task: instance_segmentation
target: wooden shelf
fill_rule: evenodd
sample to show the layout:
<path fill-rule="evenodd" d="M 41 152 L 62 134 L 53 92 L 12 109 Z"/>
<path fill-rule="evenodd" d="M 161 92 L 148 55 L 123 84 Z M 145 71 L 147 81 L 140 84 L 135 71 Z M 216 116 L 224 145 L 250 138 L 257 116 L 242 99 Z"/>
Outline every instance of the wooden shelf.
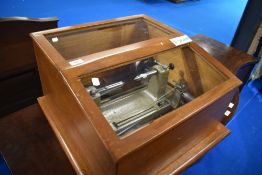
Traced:
<path fill-rule="evenodd" d="M 209 134 L 209 135 L 202 139 L 199 143 L 195 145 L 190 149 L 185 151 L 181 157 L 180 157 L 158 172 L 157 175 L 177 174 L 181 173 L 184 170 L 190 166 L 200 158 L 212 148 L 226 137 L 230 132 L 225 126 L 219 123 L 218 123 L 215 130 Z M 194 155 L 193 157 L 191 156 Z"/>

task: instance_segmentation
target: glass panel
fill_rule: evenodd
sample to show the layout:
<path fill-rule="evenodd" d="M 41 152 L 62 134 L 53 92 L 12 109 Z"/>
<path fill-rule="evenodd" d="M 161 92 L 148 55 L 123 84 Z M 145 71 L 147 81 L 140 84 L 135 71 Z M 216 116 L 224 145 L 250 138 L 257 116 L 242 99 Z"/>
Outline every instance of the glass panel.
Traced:
<path fill-rule="evenodd" d="M 92 74 L 82 76 L 81 80 L 86 89 L 87 93 L 91 96 L 115 132 L 120 136 L 124 135 L 129 132 L 134 131 L 142 126 L 151 122 L 167 113 L 176 109 L 193 100 L 207 91 L 213 88 L 227 79 L 224 75 L 211 65 L 203 58 L 188 47 L 174 49 L 148 57 L 130 64 Z"/>
<path fill-rule="evenodd" d="M 160 27 L 150 23 L 142 19 L 138 19 L 118 23 L 112 23 L 110 24 L 84 28 L 84 29 L 67 32 L 60 33 L 55 35 L 47 35 L 46 37 L 49 41 L 60 53 L 65 59 L 72 59 L 86 55 L 119 47 L 150 39 L 157 37 L 164 36 L 170 34 L 170 32 Z"/>

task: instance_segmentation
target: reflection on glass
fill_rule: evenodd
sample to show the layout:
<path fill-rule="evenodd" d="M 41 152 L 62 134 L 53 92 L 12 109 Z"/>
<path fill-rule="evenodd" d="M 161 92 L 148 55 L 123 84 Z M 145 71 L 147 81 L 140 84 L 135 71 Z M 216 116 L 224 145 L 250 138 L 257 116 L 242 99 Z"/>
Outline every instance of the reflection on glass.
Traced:
<path fill-rule="evenodd" d="M 135 43 L 170 34 L 170 32 L 143 19 L 137 19 L 135 20 L 129 20 L 118 23 L 114 23 L 114 22 L 109 25 L 100 25 L 96 27 L 88 28 L 84 28 L 80 30 L 75 30 L 70 32 L 66 32 L 55 35 L 54 34 L 45 36 L 49 41 L 60 53 L 65 59 L 72 59 L 83 56 L 123 46 Z"/>
<path fill-rule="evenodd" d="M 152 56 L 143 59 L 127 65 L 93 74 L 83 76 L 82 80 L 87 92 L 93 99 L 115 132 L 120 136 L 124 135 L 129 132 L 134 131 L 144 125 L 151 122 L 155 119 L 160 117 L 167 113 L 176 109 L 193 100 L 197 97 L 226 80 L 225 76 L 223 75 L 210 65 L 201 57 L 188 47 L 174 49 Z"/>

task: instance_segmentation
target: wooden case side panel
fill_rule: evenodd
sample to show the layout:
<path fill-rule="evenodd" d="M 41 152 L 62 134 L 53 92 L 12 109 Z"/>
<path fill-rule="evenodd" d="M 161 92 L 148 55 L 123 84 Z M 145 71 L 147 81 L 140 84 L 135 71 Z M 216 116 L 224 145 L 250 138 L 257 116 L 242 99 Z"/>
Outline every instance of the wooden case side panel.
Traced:
<path fill-rule="evenodd" d="M 163 171 L 168 164 L 172 164 L 174 173 L 178 169 L 183 169 L 183 167 L 188 167 L 188 163 L 192 164 L 193 163 L 186 159 L 182 160 L 179 158 L 188 152 L 195 147 L 199 143 L 204 140 L 208 137 L 216 130 L 218 126 L 222 126 L 220 122 L 224 118 L 224 113 L 235 92 L 235 89 L 222 97 L 214 103 L 203 110 L 199 113 L 195 114 L 195 116 L 167 132 L 165 134 L 149 143 L 140 149 L 137 150 L 123 158 L 119 161 L 118 168 L 118 174 L 133 175 L 135 170 L 135 175 L 153 175 L 158 174 L 159 170 Z M 192 154 L 187 157 L 191 158 L 195 156 L 195 153 L 190 153 Z M 175 162 L 178 158 L 180 162 Z M 209 140 L 215 140 L 215 138 Z"/>
<path fill-rule="evenodd" d="M 57 136 L 60 136 L 59 140 L 63 147 L 69 158 L 75 169 L 78 174 L 92 174 L 111 175 L 115 174 L 114 162 L 100 139 L 93 126 L 85 115 L 62 75 L 49 60 L 36 43 L 34 43 L 35 51 L 44 93 L 44 100 L 42 100 L 45 104 L 41 106 L 45 113 L 46 114 L 51 114 L 53 115 L 46 116 Z"/>

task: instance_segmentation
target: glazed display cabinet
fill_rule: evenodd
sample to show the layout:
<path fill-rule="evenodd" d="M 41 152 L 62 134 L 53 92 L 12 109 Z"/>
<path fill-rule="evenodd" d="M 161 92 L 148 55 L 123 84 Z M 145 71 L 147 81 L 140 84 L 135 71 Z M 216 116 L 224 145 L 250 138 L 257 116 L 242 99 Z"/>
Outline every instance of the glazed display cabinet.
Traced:
<path fill-rule="evenodd" d="M 40 105 L 70 161 L 78 174 L 99 175 L 163 175 L 179 173 L 189 166 L 228 135 L 230 131 L 221 123 L 227 115 L 225 113 L 241 83 L 230 71 L 186 36 L 179 32 L 144 15 L 127 17 L 38 32 L 31 34 L 33 41 L 44 95 L 38 99 Z"/>

